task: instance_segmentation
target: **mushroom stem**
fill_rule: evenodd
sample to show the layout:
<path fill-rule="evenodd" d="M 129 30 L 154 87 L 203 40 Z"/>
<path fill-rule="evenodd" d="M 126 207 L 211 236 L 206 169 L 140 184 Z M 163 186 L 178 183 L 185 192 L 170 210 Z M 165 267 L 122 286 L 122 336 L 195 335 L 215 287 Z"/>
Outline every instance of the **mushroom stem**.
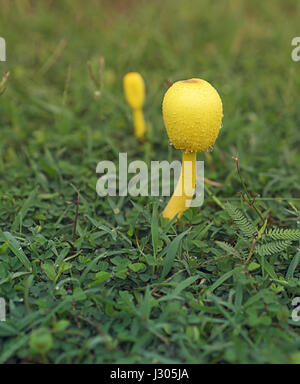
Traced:
<path fill-rule="evenodd" d="M 165 208 L 163 212 L 163 217 L 171 220 L 178 214 L 177 218 L 180 218 L 185 210 L 189 208 L 192 200 L 195 188 L 196 182 L 196 152 L 182 152 L 182 164 L 181 173 L 177 185 L 171 198 L 169 202 Z"/>
<path fill-rule="evenodd" d="M 134 133 L 137 139 L 141 139 L 140 140 L 144 139 L 146 128 L 146 126 L 142 109 L 133 109 L 133 113 L 134 129 Z"/>

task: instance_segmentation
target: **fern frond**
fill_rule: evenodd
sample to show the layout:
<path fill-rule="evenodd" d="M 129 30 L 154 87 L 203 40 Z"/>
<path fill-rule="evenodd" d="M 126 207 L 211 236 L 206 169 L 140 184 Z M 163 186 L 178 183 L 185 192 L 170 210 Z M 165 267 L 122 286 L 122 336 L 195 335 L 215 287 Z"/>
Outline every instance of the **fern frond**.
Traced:
<path fill-rule="evenodd" d="M 300 240 L 300 230 L 298 229 L 289 229 L 275 228 L 271 228 L 273 229 L 269 229 L 266 233 L 266 236 L 271 238 L 275 240 L 284 240 L 295 241 Z"/>
<path fill-rule="evenodd" d="M 256 233 L 257 232 L 255 226 L 245 217 L 241 211 L 233 206 L 229 203 L 227 202 L 225 205 L 226 210 L 237 226 L 246 237 L 252 238 Z"/>
<path fill-rule="evenodd" d="M 291 243 L 291 241 L 274 241 L 276 242 L 271 242 L 266 244 L 258 245 L 257 246 L 256 244 L 255 251 L 259 252 L 257 253 L 262 256 L 275 254 L 281 252 L 287 248 Z"/>
<path fill-rule="evenodd" d="M 216 241 L 216 244 L 226 252 L 229 254 L 238 258 L 242 258 L 242 256 L 239 251 L 229 244 L 225 242 L 220 241 Z"/>

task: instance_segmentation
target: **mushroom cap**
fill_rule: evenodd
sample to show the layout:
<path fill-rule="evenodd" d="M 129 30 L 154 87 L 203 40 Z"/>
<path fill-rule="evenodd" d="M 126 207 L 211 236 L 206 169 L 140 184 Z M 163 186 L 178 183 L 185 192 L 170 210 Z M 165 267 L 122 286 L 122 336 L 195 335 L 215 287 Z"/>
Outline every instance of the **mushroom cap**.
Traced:
<path fill-rule="evenodd" d="M 218 93 L 214 87 L 206 81 L 201 79 L 193 78 L 188 80 L 184 80 L 176 82 L 169 88 L 164 97 L 162 106 L 164 122 L 170 142 L 174 147 L 185 151 L 196 152 L 206 151 L 213 146 L 220 130 L 223 114 L 222 102 Z"/>
<path fill-rule="evenodd" d="M 123 79 L 123 82 L 125 97 L 129 105 L 134 109 L 139 109 L 143 107 L 145 96 L 145 85 L 144 81 L 142 77 L 139 73 L 135 72 L 130 72 L 125 75 Z"/>

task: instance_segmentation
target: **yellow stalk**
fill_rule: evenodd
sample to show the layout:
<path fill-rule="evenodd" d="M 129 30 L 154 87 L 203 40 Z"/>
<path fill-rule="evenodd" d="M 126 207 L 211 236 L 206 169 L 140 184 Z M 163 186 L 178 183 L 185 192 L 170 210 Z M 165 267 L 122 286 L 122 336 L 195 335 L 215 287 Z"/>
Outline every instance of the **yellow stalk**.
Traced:
<path fill-rule="evenodd" d="M 189 208 L 194 193 L 196 182 L 196 152 L 182 152 L 182 165 L 181 172 L 178 183 L 170 200 L 163 212 L 163 217 L 171 220 L 178 214 L 177 218 L 180 218 L 185 210 Z"/>
<path fill-rule="evenodd" d="M 133 113 L 134 131 L 135 137 L 140 140 L 143 140 L 145 135 L 146 127 L 146 126 L 142 109 L 133 109 Z"/>

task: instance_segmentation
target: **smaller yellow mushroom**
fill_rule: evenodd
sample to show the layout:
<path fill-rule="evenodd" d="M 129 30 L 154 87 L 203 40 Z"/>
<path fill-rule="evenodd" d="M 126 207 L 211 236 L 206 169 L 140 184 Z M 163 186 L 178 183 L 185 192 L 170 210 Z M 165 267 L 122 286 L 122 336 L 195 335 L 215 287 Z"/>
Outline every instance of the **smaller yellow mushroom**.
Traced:
<path fill-rule="evenodd" d="M 183 151 L 182 156 L 182 165 L 181 174 L 173 195 L 163 212 L 163 217 L 167 218 L 171 221 L 177 214 L 179 219 L 185 210 L 190 206 L 194 193 L 196 182 L 196 153 L 209 150 L 214 144 L 220 130 L 223 114 L 222 101 L 216 89 L 205 80 L 193 78 L 188 80 L 179 81 L 175 83 L 169 88 L 164 97 L 162 109 L 164 122 L 170 141 L 174 147 Z M 190 163 L 191 167 L 187 167 Z"/>
<path fill-rule="evenodd" d="M 135 72 L 130 72 L 125 75 L 123 79 L 123 83 L 125 96 L 127 102 L 133 111 L 134 131 L 135 137 L 142 141 L 143 141 L 145 136 L 146 126 L 142 109 L 144 104 L 145 96 L 145 85 L 144 81 L 142 77 L 139 73 Z"/>

